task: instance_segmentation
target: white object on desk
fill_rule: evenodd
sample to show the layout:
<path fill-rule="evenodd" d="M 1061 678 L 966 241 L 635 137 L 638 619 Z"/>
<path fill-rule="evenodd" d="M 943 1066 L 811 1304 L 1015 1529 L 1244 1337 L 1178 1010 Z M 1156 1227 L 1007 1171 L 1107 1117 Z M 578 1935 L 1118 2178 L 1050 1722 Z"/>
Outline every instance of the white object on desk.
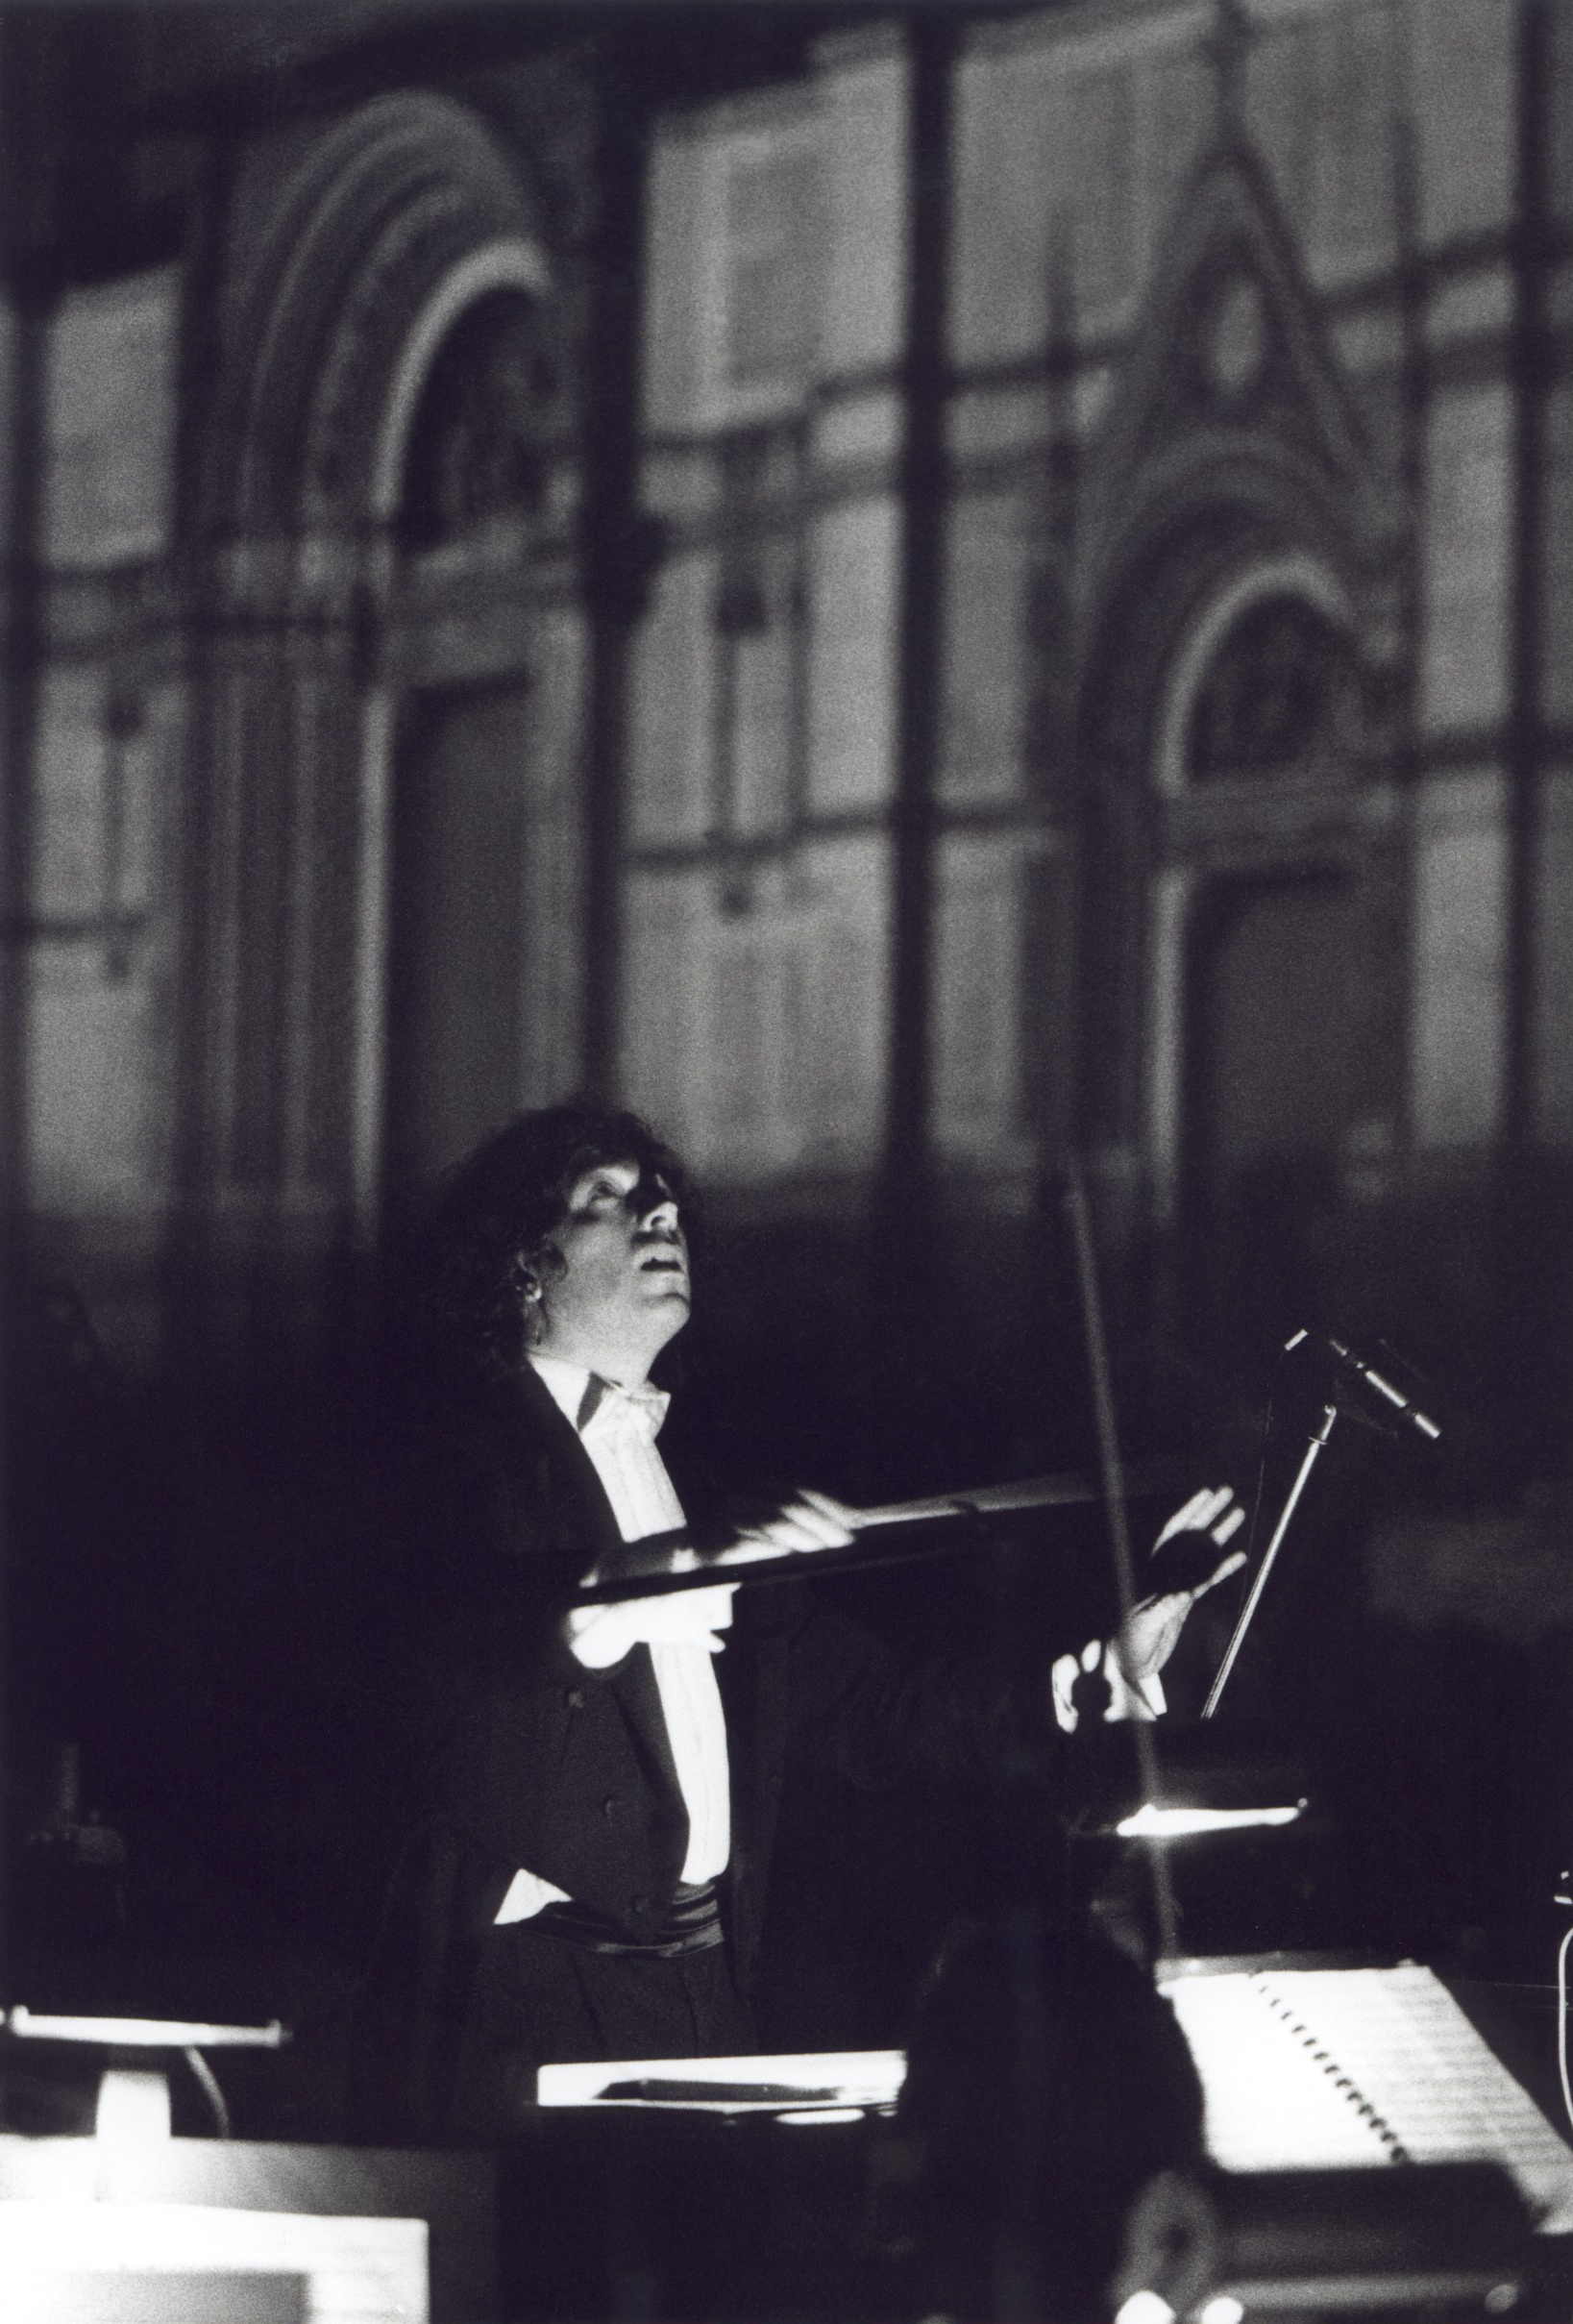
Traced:
<path fill-rule="evenodd" d="M 828 2109 L 873 2108 L 894 2105 L 906 2074 L 906 2058 L 901 2050 L 555 2064 L 538 2068 L 537 2092 L 541 2106 L 619 2105 L 675 2105 L 715 2113 L 801 2111 L 811 2104 Z M 716 2093 L 701 2098 L 655 2093 L 606 2098 L 603 2093 L 618 2085 L 661 2083 L 706 2087 Z M 769 2085 L 785 2094 L 763 2099 L 747 2094 Z M 735 2086 L 737 2096 L 726 2095 L 726 2086 Z"/>
<path fill-rule="evenodd" d="M 29 2311 L 48 2313 L 50 2279 L 96 2276 L 144 2284 L 147 2278 L 210 2275 L 295 2277 L 307 2285 L 307 2311 L 313 2324 L 428 2324 L 428 2226 L 424 2220 L 294 2214 L 154 2202 L 96 2202 L 20 2199 L 0 2202 L 0 2269 L 8 2316 L 25 2319 Z"/>

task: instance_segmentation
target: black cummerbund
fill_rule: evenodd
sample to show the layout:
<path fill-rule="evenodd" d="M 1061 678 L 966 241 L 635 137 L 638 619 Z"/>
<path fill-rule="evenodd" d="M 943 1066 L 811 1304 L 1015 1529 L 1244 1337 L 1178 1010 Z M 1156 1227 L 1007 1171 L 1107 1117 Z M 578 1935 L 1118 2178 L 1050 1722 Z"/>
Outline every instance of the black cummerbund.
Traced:
<path fill-rule="evenodd" d="M 716 1881 L 678 1885 L 663 1923 L 647 1938 L 630 1939 L 624 1925 L 571 1900 L 548 1905 L 528 1924 L 563 1941 L 598 1953 L 671 1958 L 710 1948 L 724 1941 Z"/>

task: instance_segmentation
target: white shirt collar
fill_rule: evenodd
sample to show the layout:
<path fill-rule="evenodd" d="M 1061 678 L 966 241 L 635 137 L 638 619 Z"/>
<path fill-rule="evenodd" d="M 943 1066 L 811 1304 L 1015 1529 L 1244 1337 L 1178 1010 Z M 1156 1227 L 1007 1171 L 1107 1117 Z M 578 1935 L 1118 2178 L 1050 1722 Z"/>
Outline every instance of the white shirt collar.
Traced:
<path fill-rule="evenodd" d="M 578 1412 L 583 1402 L 590 1377 L 588 1369 L 559 1359 L 532 1352 L 528 1355 L 528 1362 L 540 1377 L 564 1417 L 577 1428 Z"/>
<path fill-rule="evenodd" d="M 532 1351 L 527 1358 L 570 1423 L 580 1434 L 607 1399 L 621 1399 L 643 1408 L 650 1417 L 649 1433 L 652 1439 L 664 1419 L 670 1400 L 668 1394 L 646 1383 L 632 1389 L 620 1387 L 582 1366 L 562 1359 Z"/>

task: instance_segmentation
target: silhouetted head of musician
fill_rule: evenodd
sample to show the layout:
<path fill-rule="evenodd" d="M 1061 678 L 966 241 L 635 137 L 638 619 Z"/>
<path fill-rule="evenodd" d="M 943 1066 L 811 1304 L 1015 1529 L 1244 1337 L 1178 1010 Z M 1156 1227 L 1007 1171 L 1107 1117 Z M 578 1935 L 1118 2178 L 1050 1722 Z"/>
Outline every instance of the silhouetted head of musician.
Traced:
<path fill-rule="evenodd" d="M 638 1116 L 585 1100 L 521 1115 L 485 1141 L 447 1180 L 428 1223 L 420 1270 L 425 1322 L 449 1355 L 492 1377 L 517 1372 L 529 1351 L 556 1355 L 625 1384 L 636 1384 L 688 1318 L 692 1290 L 686 1230 L 691 1199 L 679 1163 Z"/>
<path fill-rule="evenodd" d="M 1204 2167 L 1203 2099 L 1197 2072 L 1174 2015 L 1145 1971 L 1100 1940 L 1069 1936 L 1030 1909 L 990 1922 L 965 1924 L 947 1939 L 919 2004 L 885 2175 L 886 2243 L 899 2258 L 905 2301 L 915 2312 L 982 2319 L 1019 2315 L 1053 2316 L 1058 2324 L 1109 2316 L 1119 2303 L 1108 2295 L 1129 2262 L 1132 2218 L 1156 2188 L 1183 2190 Z"/>

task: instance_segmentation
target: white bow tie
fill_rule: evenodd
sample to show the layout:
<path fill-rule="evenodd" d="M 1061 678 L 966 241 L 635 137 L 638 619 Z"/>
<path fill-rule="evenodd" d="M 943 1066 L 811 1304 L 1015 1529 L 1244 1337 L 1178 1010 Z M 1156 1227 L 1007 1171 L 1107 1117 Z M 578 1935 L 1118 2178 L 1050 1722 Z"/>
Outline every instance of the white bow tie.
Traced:
<path fill-rule="evenodd" d="M 634 1436 L 652 1444 L 665 1418 L 671 1397 L 664 1392 L 647 1385 L 628 1390 L 591 1372 L 576 1422 L 581 1438 L 593 1428 L 600 1434 Z"/>

